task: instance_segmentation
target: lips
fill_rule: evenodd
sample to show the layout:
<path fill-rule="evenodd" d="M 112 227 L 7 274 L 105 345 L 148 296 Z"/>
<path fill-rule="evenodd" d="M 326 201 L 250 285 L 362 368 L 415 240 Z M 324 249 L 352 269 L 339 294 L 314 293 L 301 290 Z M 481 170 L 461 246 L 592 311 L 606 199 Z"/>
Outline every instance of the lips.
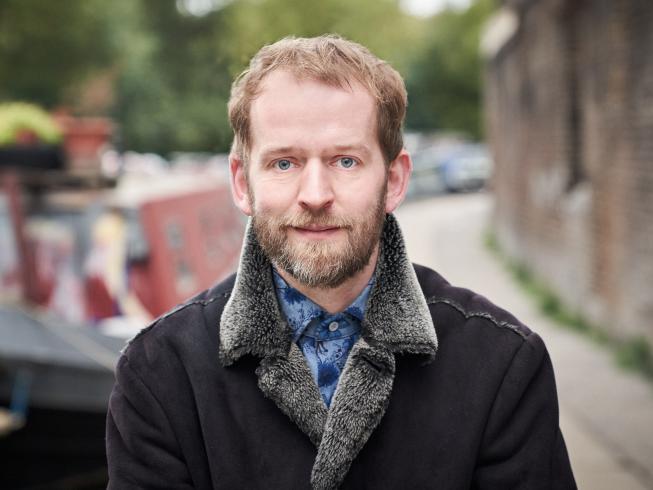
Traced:
<path fill-rule="evenodd" d="M 338 229 L 338 227 L 336 226 L 302 226 L 298 227 L 294 227 L 298 230 L 303 231 L 316 232 L 320 232 L 334 230 Z"/>
<path fill-rule="evenodd" d="M 326 226 L 304 226 L 300 227 L 291 227 L 292 230 L 300 236 L 310 239 L 325 239 L 335 237 L 341 229 L 340 227 Z"/>

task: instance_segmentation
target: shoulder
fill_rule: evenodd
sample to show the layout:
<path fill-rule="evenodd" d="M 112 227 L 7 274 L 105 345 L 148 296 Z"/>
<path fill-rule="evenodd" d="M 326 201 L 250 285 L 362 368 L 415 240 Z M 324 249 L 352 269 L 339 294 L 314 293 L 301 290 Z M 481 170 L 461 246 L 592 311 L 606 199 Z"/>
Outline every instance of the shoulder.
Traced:
<path fill-rule="evenodd" d="M 210 350 L 217 352 L 220 315 L 232 291 L 235 279 L 235 273 L 214 286 L 195 295 L 154 320 L 131 339 L 127 343 L 121 354 L 121 361 L 129 361 L 130 365 L 155 364 L 163 358 L 170 358 L 170 353 L 183 362 L 204 350 Z"/>
<path fill-rule="evenodd" d="M 498 306 L 482 295 L 465 288 L 453 286 L 438 273 L 424 266 L 414 265 L 417 277 L 430 310 L 440 343 L 453 342 L 463 342 L 466 349 L 482 348 L 487 349 L 490 345 L 493 352 L 502 351 L 509 356 L 526 345 L 540 354 L 545 353 L 545 347 L 540 337 L 508 311 Z"/>
<path fill-rule="evenodd" d="M 483 318 L 494 326 L 507 329 L 520 336 L 527 337 L 533 332 L 509 312 L 493 303 L 485 297 L 469 289 L 453 286 L 438 273 L 426 267 L 414 264 L 415 270 L 427 304 L 432 305 L 439 305 L 451 310 L 465 319 L 476 318 Z"/>

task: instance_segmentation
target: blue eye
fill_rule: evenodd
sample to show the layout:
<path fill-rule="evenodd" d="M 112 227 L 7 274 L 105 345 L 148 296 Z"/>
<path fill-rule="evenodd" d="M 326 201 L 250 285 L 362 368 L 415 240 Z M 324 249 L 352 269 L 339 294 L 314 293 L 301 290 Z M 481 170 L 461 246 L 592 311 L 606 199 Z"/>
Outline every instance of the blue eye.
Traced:
<path fill-rule="evenodd" d="M 340 165 L 344 168 L 350 168 L 356 165 L 357 161 L 350 157 L 343 157 L 339 159 L 339 161 Z"/>
<path fill-rule="evenodd" d="M 276 162 L 275 166 L 281 170 L 287 170 L 291 168 L 292 164 L 289 160 L 285 159 L 281 159 Z"/>

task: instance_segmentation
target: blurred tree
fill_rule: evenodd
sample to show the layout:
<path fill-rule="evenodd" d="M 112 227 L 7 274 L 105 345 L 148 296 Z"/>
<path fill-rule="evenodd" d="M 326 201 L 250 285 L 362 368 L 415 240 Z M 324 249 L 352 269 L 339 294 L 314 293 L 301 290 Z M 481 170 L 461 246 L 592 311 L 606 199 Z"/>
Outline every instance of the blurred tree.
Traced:
<path fill-rule="evenodd" d="M 228 58 L 232 60 L 231 75 L 235 75 L 243 69 L 251 56 L 262 46 L 290 35 L 299 37 L 333 33 L 363 44 L 380 57 L 387 60 L 401 71 L 409 66 L 414 47 L 420 43 L 424 32 L 425 22 L 421 19 L 407 15 L 399 7 L 399 2 L 395 0 L 360 0 L 353 2 L 346 0 L 323 0 L 319 2 L 300 0 L 240 0 L 229 5 L 225 10 L 228 21 L 224 24 L 231 42 L 224 46 Z"/>
<path fill-rule="evenodd" d="M 228 147 L 231 136 L 225 113 L 230 84 L 225 61 L 220 52 L 222 13 L 214 12 L 201 17 L 181 14 L 173 1 L 143 0 L 132 4 L 131 24 L 124 32 L 129 50 L 125 51 L 118 83 L 115 117 L 122 125 L 124 147 L 132 150 L 157 152 L 164 154 L 174 151 L 225 151 Z"/>
<path fill-rule="evenodd" d="M 148 32 L 152 42 L 143 42 L 142 53 L 131 53 L 131 69 L 123 71 L 119 84 L 116 117 L 122 122 L 125 148 L 164 153 L 175 150 L 200 150 L 227 151 L 231 140 L 231 134 L 226 115 L 226 107 L 232 79 L 245 68 L 250 58 L 261 46 L 289 35 L 311 36 L 329 32 L 335 32 L 364 44 L 396 66 L 409 66 L 406 47 L 419 43 L 421 20 L 403 14 L 395 0 L 360 0 L 356 2 L 341 0 L 324 0 L 320 2 L 308 2 L 301 0 L 243 0 L 231 2 L 217 2 L 223 7 L 202 16 L 194 16 L 178 8 L 179 3 L 159 0 L 141 0 L 141 14 L 132 17 L 142 19 L 138 28 L 132 27 L 144 39 Z"/>
<path fill-rule="evenodd" d="M 428 130 L 437 129 L 461 131 L 471 137 L 479 139 L 482 133 L 481 102 L 481 61 L 479 51 L 479 42 L 481 30 L 495 6 L 493 0 L 477 0 L 465 11 L 445 10 L 431 19 L 429 33 L 421 53 L 407 72 L 407 81 L 409 97 L 409 107 L 406 126 L 415 130 Z"/>
<path fill-rule="evenodd" d="M 100 69 L 109 66 L 114 55 L 109 39 L 110 27 L 103 18 L 106 3 L 102 0 L 69 0 L 58 2 L 35 0 L 1 0 L 0 5 L 0 100 L 14 99 L 31 101 L 50 107 L 61 103 L 70 87 L 76 86 Z"/>
<path fill-rule="evenodd" d="M 464 13 L 446 11 L 429 21 L 404 14 L 397 0 L 324 0 L 317 2 L 297 0 L 175 0 L 67 0 L 53 3 L 41 0 L 0 0 L 0 100 L 22 99 L 50 107 L 63 103 L 78 113 L 112 115 L 121 129 L 122 148 L 164 154 L 174 151 L 227 151 L 232 136 L 225 113 L 231 82 L 261 46 L 289 35 L 310 36 L 331 32 L 362 43 L 398 68 L 408 80 L 410 102 L 407 126 L 418 129 L 446 128 L 465 130 L 476 137 L 479 133 L 479 83 L 478 35 L 481 24 L 489 12 L 491 0 L 480 0 Z M 200 4 L 205 7 L 201 14 L 187 7 Z"/>

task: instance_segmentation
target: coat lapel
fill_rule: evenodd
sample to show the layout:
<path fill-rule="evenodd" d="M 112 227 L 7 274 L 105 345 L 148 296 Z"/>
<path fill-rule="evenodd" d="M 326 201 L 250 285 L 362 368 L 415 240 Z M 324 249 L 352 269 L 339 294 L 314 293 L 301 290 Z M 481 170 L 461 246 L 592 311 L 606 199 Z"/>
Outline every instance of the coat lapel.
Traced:
<path fill-rule="evenodd" d="M 381 421 L 389 402 L 395 375 L 395 354 L 417 354 L 425 356 L 425 362 L 430 362 L 434 358 L 437 348 L 437 339 L 432 319 L 412 265 L 408 259 L 400 229 L 392 215 L 386 219 L 376 271 L 375 285 L 371 292 L 362 326 L 362 337 L 352 349 L 338 384 L 328 416 L 312 473 L 312 485 L 315 490 L 335 489 L 342 483 L 353 461 Z"/>
<path fill-rule="evenodd" d="M 250 221 L 247 228 L 237 276 L 234 288 L 221 316 L 220 328 L 219 359 L 224 366 L 230 365 L 244 355 L 251 355 L 262 358 L 256 373 L 258 377 L 258 385 L 266 397 L 270 398 L 309 438 L 317 446 L 320 441 L 326 419 L 326 409 L 309 369 L 300 350 L 291 340 L 292 332 L 281 314 L 273 285 L 271 265 L 257 241 Z"/>
<path fill-rule="evenodd" d="M 395 359 L 393 354 L 385 349 L 371 346 L 362 338 L 352 349 L 340 379 L 329 410 L 324 431 L 313 468 L 311 478 L 312 487 L 317 490 L 336 489 L 345 477 L 351 464 L 383 417 L 391 394 L 395 371 Z"/>
<path fill-rule="evenodd" d="M 263 393 L 277 404 L 281 411 L 287 415 L 311 440 L 315 446 L 319 445 L 321 440 L 327 415 L 327 410 L 302 353 L 296 345 L 292 343 L 288 356 L 270 357 L 264 358 L 256 372 L 259 380 L 258 384 Z"/>
<path fill-rule="evenodd" d="M 245 354 L 262 358 L 257 372 L 259 388 L 308 436 L 318 449 L 311 477 L 313 489 L 336 489 L 343 481 L 351 464 L 382 419 L 390 399 L 395 373 L 395 354 L 422 354 L 428 363 L 434 358 L 437 348 L 437 339 L 432 319 L 412 265 L 408 259 L 399 227 L 394 217 L 388 214 L 384 228 L 374 286 L 369 297 L 360 340 L 353 347 L 340 378 L 330 409 L 326 408 L 301 352 L 291 339 L 291 330 L 284 319 L 276 299 L 270 264 L 257 241 L 252 225 L 248 225 L 236 281 L 229 300 L 221 316 L 219 358 L 226 367 Z"/>

